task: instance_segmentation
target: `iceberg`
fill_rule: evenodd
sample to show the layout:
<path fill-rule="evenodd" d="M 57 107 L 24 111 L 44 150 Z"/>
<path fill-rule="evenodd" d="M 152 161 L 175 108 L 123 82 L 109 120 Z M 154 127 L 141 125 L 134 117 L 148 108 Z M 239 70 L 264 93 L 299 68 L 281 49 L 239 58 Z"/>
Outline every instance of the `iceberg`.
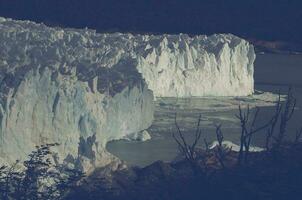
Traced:
<path fill-rule="evenodd" d="M 0 17 L 0 162 L 13 162 L 17 159 L 24 159 L 35 146 L 48 143 L 60 143 L 56 150 L 63 162 L 72 163 L 86 171 L 109 163 L 116 158 L 106 151 L 105 146 L 108 141 L 129 138 L 144 140 L 150 139 L 150 135 L 145 130 L 152 124 L 154 109 L 153 101 L 155 97 L 229 96 L 245 96 L 254 92 L 253 65 L 255 58 L 254 47 L 244 40 L 230 34 L 217 34 L 210 36 L 197 36 L 191 37 L 185 34 L 173 35 L 138 35 L 117 33 L 105 34 L 100 34 L 93 30 L 85 29 L 73 29 L 51 28 L 44 25 L 28 21 L 19 21 Z"/>

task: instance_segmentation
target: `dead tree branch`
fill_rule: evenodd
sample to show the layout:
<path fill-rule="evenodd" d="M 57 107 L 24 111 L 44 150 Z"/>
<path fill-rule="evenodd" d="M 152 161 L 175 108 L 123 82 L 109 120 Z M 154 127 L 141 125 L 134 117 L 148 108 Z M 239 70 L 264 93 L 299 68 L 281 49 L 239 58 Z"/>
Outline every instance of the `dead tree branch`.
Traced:
<path fill-rule="evenodd" d="M 197 166 L 196 159 L 197 155 L 196 154 L 196 146 L 198 143 L 200 139 L 202 134 L 201 127 L 201 114 L 199 117 L 195 134 L 194 140 L 192 144 L 188 144 L 177 122 L 177 116 L 175 113 L 175 117 L 174 120 L 177 131 L 177 133 L 173 132 L 172 135 L 178 146 L 180 150 L 181 154 L 183 154 L 186 160 L 189 161 L 194 168 L 195 171 L 196 169 L 196 164 Z"/>
<path fill-rule="evenodd" d="M 227 153 L 226 152 L 225 153 L 226 149 L 224 149 L 223 144 L 224 137 L 222 132 L 221 129 L 221 125 L 216 125 L 216 136 L 218 144 L 217 148 L 215 152 L 215 155 L 219 162 L 222 168 L 225 169 L 225 165 L 224 163 L 225 157 Z"/>
<path fill-rule="evenodd" d="M 263 125 L 259 127 L 255 128 L 256 121 L 260 110 L 257 106 L 256 110 L 250 126 L 249 125 L 249 121 L 251 113 L 249 105 L 247 106 L 247 110 L 245 113 L 242 109 L 240 105 L 239 106 L 239 114 L 235 116 L 240 120 L 241 131 L 240 142 L 240 148 L 238 156 L 238 164 L 241 165 L 242 163 L 243 157 L 246 164 L 247 163 L 250 150 L 250 146 L 252 138 L 252 136 L 256 133 L 261 131 L 268 127 L 272 122 L 273 119 L 271 119 L 266 123 Z"/>
<path fill-rule="evenodd" d="M 272 120 L 270 126 L 267 131 L 266 137 L 265 146 L 267 152 L 270 151 L 271 145 L 271 141 L 274 134 L 275 128 L 277 123 L 282 110 L 281 95 L 279 90 L 278 99 L 275 106 L 275 112 L 272 118 Z"/>
<path fill-rule="evenodd" d="M 297 144 L 299 143 L 302 136 L 302 126 L 299 131 L 298 129 L 295 136 L 295 140 L 294 143 Z"/>
<path fill-rule="evenodd" d="M 276 151 L 281 146 L 284 139 L 286 135 L 286 131 L 287 129 L 288 123 L 292 117 L 294 113 L 296 106 L 296 99 L 293 95 L 292 90 L 293 89 L 289 88 L 286 98 L 286 100 L 283 107 L 284 107 L 284 109 L 282 113 L 281 111 L 280 118 L 280 123 L 278 135 L 275 137 L 274 138 L 275 142 L 274 147 Z"/>

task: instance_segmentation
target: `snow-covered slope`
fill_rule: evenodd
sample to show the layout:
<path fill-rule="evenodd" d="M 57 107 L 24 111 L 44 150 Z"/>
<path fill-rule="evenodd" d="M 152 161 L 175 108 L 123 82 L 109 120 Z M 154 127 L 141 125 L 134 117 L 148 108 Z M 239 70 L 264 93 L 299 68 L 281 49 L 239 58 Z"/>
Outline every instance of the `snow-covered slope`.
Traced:
<path fill-rule="evenodd" d="M 18 158 L 22 158 L 33 149 L 35 145 L 56 142 L 60 144 L 58 151 L 60 157 L 66 161 L 79 163 L 81 167 L 90 166 L 100 166 L 109 162 L 112 157 L 107 154 L 104 148 L 107 142 L 114 139 L 125 138 L 129 136 L 142 135 L 137 133 L 149 127 L 153 118 L 153 96 L 150 88 L 156 96 L 166 96 L 181 97 L 217 95 L 215 96 L 246 95 L 253 93 L 253 62 L 255 58 L 253 47 L 243 40 L 233 35 L 221 35 L 188 37 L 188 35 L 137 35 L 116 33 L 112 34 L 99 34 L 94 31 L 85 29 L 81 30 L 53 28 L 31 22 L 0 18 L 0 156 L 2 160 L 11 162 Z M 78 154 L 81 158 L 76 160 Z"/>

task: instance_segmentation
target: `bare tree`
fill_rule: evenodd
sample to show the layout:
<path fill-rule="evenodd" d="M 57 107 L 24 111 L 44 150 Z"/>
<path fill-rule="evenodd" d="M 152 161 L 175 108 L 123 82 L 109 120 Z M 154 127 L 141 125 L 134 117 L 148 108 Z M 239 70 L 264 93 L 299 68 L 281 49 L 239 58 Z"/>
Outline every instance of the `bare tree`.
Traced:
<path fill-rule="evenodd" d="M 216 147 L 215 151 L 215 155 L 219 162 L 222 168 L 224 169 L 225 167 L 224 161 L 226 156 L 231 150 L 227 153 L 223 146 L 223 142 L 224 138 L 223 134 L 221 130 L 221 125 L 216 125 L 216 136 L 218 144 Z"/>
<path fill-rule="evenodd" d="M 302 126 L 300 129 L 296 131 L 296 133 L 294 143 L 297 144 L 299 143 L 302 136 Z"/>
<path fill-rule="evenodd" d="M 279 90 L 278 99 L 275 106 L 275 112 L 272 118 L 271 123 L 267 131 L 265 143 L 265 147 L 267 152 L 269 152 L 271 147 L 271 141 L 274 134 L 275 128 L 279 118 L 280 114 L 282 110 L 281 95 Z"/>
<path fill-rule="evenodd" d="M 197 161 L 196 145 L 197 145 L 200 139 L 202 134 L 201 127 L 201 115 L 199 115 L 199 117 L 195 134 L 194 140 L 192 144 L 188 144 L 182 132 L 181 131 L 179 126 L 177 122 L 177 114 L 175 114 L 175 116 L 174 120 L 177 131 L 177 133 L 173 132 L 172 131 L 172 135 L 174 139 L 177 143 L 180 151 L 184 156 L 187 161 L 192 165 L 194 171 L 198 170 L 199 172 Z"/>
<path fill-rule="evenodd" d="M 204 139 L 205 149 L 207 153 L 208 153 L 210 149 L 210 147 L 208 146 L 210 146 L 207 140 L 204 138 L 203 141 Z"/>
<path fill-rule="evenodd" d="M 296 100 L 294 96 L 293 95 L 292 90 L 293 89 L 289 88 L 286 98 L 286 100 L 283 107 L 285 107 L 284 108 L 280 115 L 280 122 L 279 131 L 276 137 L 274 137 L 275 142 L 274 145 L 273 144 L 275 150 L 278 150 L 282 144 L 283 141 L 286 135 L 286 131 L 287 129 L 288 123 L 292 117 L 294 113 L 296 105 Z"/>
<path fill-rule="evenodd" d="M 263 125 L 259 127 L 255 128 L 255 125 L 260 109 L 257 107 L 253 118 L 250 125 L 249 124 L 250 116 L 251 114 L 249 104 L 246 112 L 242 111 L 242 109 L 240 105 L 239 106 L 239 115 L 235 115 L 240 121 L 241 129 L 240 144 L 240 148 L 238 156 L 238 165 L 242 164 L 243 157 L 246 164 L 248 161 L 248 157 L 250 150 L 250 146 L 252 138 L 252 136 L 256 133 L 261 131 L 268 127 L 272 122 L 272 118 L 266 123 Z"/>

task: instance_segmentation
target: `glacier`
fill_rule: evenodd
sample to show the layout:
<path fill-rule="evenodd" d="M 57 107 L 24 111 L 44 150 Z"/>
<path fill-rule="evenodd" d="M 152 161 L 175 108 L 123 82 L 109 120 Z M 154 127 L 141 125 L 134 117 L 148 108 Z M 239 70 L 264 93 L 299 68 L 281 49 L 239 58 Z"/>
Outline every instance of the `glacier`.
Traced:
<path fill-rule="evenodd" d="M 190 37 L 184 33 L 179 35 L 145 36 L 139 36 L 138 47 L 138 63 L 137 67 L 145 79 L 149 87 L 154 93 L 155 97 L 190 97 L 213 96 L 244 96 L 251 95 L 254 91 L 254 65 L 255 57 L 254 47 L 246 41 L 240 38 L 230 34 L 217 34 L 210 36 L 205 35 Z"/>
<path fill-rule="evenodd" d="M 55 27 L 51 28 L 45 25 L 27 21 L 19 21 L 0 17 L 0 163 L 13 162 L 17 159 L 24 159 L 29 152 L 37 145 L 49 143 L 59 143 L 56 152 L 63 162 L 72 163 L 85 171 L 111 163 L 116 158 L 108 153 L 105 148 L 108 141 L 128 138 L 141 140 L 150 139 L 150 135 L 145 130 L 152 125 L 154 109 L 154 98 L 159 97 L 225 96 L 243 96 L 254 93 L 253 66 L 255 55 L 253 47 L 246 41 L 230 34 L 217 34 L 210 36 L 197 36 L 191 37 L 185 34 L 173 35 L 139 35 L 116 33 L 101 34 L 89 29 L 64 29 Z"/>
<path fill-rule="evenodd" d="M 153 93 L 148 88 L 141 76 L 131 65 L 125 66 L 127 61 L 122 54 L 118 55 L 112 52 L 114 56 L 103 56 L 110 52 L 110 46 L 104 47 L 96 42 L 95 47 L 86 35 L 77 31 L 68 31 L 53 29 L 29 22 L 16 21 L 0 18 L 0 79 L 1 83 L 0 92 L 0 156 L 3 163 L 11 163 L 18 159 L 23 160 L 38 145 L 50 143 L 59 143 L 56 149 L 57 157 L 67 164 L 72 164 L 85 171 L 90 171 L 94 168 L 109 164 L 116 159 L 105 150 L 105 146 L 108 141 L 122 138 L 128 135 L 133 135 L 146 129 L 151 125 L 153 118 Z"/>

